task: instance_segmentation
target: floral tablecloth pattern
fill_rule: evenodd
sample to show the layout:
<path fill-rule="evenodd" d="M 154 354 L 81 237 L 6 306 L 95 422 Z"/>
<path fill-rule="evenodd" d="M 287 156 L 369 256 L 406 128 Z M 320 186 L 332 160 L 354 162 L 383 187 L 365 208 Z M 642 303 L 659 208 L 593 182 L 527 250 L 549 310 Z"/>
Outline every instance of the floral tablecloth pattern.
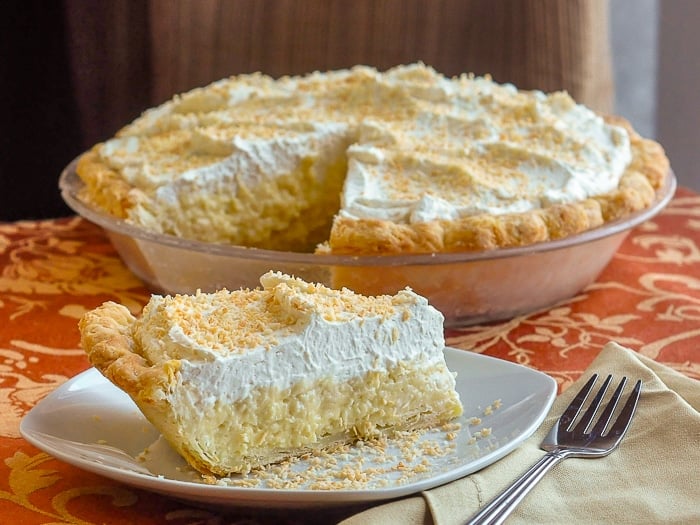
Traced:
<path fill-rule="evenodd" d="M 110 299 L 125 304 L 136 314 L 149 298 L 149 291 L 122 263 L 101 229 L 76 216 L 61 219 L 0 224 L 0 397 L 0 523 L 45 524 L 138 523 L 142 524 L 305 523 L 328 523 L 342 516 L 342 511 L 286 512 L 236 510 L 227 513 L 199 507 L 136 489 L 72 467 L 36 449 L 19 436 L 21 417 L 56 387 L 90 366 L 80 347 L 77 321 L 85 311 Z M 606 342 L 613 340 L 692 377 L 700 380 L 700 195 L 682 188 L 659 216 L 633 230 L 596 282 L 560 304 L 510 320 L 446 332 L 448 345 L 513 361 L 542 371 L 554 377 L 562 390 L 580 376 Z"/>

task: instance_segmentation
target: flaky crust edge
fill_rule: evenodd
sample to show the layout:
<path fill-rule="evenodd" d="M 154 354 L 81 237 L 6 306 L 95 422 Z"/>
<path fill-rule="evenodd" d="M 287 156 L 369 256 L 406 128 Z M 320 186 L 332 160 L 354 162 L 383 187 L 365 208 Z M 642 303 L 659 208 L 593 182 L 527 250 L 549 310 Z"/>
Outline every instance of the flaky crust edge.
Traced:
<path fill-rule="evenodd" d="M 99 143 L 83 154 L 77 161 L 76 172 L 84 184 L 78 196 L 81 200 L 96 206 L 105 212 L 119 218 L 127 218 L 128 210 L 134 206 L 136 189 L 131 186 L 121 175 L 102 160 L 99 152 L 103 144 Z"/>
<path fill-rule="evenodd" d="M 135 318 L 125 306 L 109 301 L 83 315 L 79 322 L 81 337 L 81 345 L 93 366 L 99 370 L 104 376 L 131 396 L 144 401 L 150 401 L 158 397 L 169 388 L 172 383 L 174 374 L 177 370 L 176 361 L 162 368 L 154 367 L 136 351 L 136 347 L 132 334 L 132 330 Z"/>
<path fill-rule="evenodd" d="M 622 127 L 629 133 L 633 159 L 624 173 L 616 190 L 583 201 L 558 205 L 522 213 L 501 215 L 481 214 L 454 221 L 440 220 L 408 225 L 375 219 L 356 219 L 340 216 L 335 217 L 329 241 L 316 250 L 320 254 L 357 255 L 375 255 L 474 251 L 523 246 L 545 241 L 559 239 L 594 228 L 644 209 L 651 205 L 670 171 L 669 161 L 661 145 L 638 135 L 629 122 L 619 116 L 605 116 L 605 122 Z"/>
<path fill-rule="evenodd" d="M 152 364 L 138 352 L 138 347 L 132 335 L 135 318 L 125 306 L 112 302 L 107 302 L 83 315 L 79 322 L 81 337 L 81 345 L 93 366 L 98 370 L 111 382 L 129 395 L 147 419 L 160 431 L 163 436 L 191 466 L 206 476 L 211 476 L 210 465 L 202 461 L 199 456 L 187 447 L 186 442 L 177 422 L 177 417 L 166 397 L 176 385 L 180 364 L 179 360 L 171 360 L 159 366 Z"/>
<path fill-rule="evenodd" d="M 171 446 L 185 459 L 190 466 L 201 473 L 205 482 L 216 483 L 216 477 L 228 473 L 223 471 L 217 471 L 216 465 L 204 460 L 200 452 L 178 423 L 178 416 L 166 398 L 177 385 L 180 365 L 180 361 L 174 359 L 159 366 L 154 365 L 139 353 L 138 346 L 132 335 L 136 319 L 125 306 L 112 302 L 106 302 L 95 309 L 84 314 L 78 323 L 81 334 L 81 345 L 92 365 L 110 381 L 129 395 L 149 422 L 154 425 Z"/>

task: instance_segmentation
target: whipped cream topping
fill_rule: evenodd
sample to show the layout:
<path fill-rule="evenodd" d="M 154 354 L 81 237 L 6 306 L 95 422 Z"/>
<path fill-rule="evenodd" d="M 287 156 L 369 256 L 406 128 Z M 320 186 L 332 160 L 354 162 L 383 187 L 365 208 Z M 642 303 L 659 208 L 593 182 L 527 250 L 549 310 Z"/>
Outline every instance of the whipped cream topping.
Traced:
<path fill-rule="evenodd" d="M 197 406 L 207 406 L 222 400 L 229 402 L 247 396 L 253 387 L 274 387 L 282 391 L 296 383 L 326 378 L 343 381 L 374 371 L 383 371 L 401 361 L 418 360 L 426 367 L 444 362 L 443 316 L 422 297 L 409 290 L 403 290 L 394 296 L 364 297 L 347 290 L 336 291 L 279 273 L 270 272 L 261 277 L 262 289 L 168 297 L 154 296 L 145 308 L 134 332 L 148 358 L 154 365 L 174 359 L 180 360 L 180 382 L 188 387 L 177 391 Z M 453 381 L 452 375 L 448 374 L 437 381 Z"/>
<path fill-rule="evenodd" d="M 258 181 L 275 176 L 328 149 L 346 148 L 348 165 L 340 215 L 412 223 L 455 218 L 481 213 L 498 214 L 527 211 L 559 203 L 578 201 L 614 190 L 631 159 L 630 139 L 625 129 L 608 124 L 598 114 L 575 102 L 564 92 L 519 91 L 513 86 L 470 75 L 448 78 L 421 64 L 411 64 L 382 72 L 363 66 L 338 71 L 275 79 L 258 73 L 228 78 L 178 96 L 147 112 L 102 146 L 99 154 L 145 197 L 136 200 L 148 210 L 142 214 L 137 206 L 131 218 L 137 223 L 159 215 L 159 209 L 187 201 L 186 195 L 236 191 L 235 178 Z"/>
<path fill-rule="evenodd" d="M 340 123 L 313 124 L 309 123 L 282 123 L 275 125 L 240 122 L 227 125 L 221 122 L 214 122 L 205 126 L 198 126 L 188 130 L 171 130 L 165 133 L 146 137 L 124 136 L 106 141 L 102 147 L 103 156 L 113 168 L 119 170 L 125 180 L 135 187 L 158 198 L 168 194 L 177 193 L 178 183 L 198 181 L 202 187 L 211 189 L 216 180 L 237 178 L 243 184 L 257 180 L 262 176 L 271 177 L 291 171 L 305 156 L 321 154 L 336 147 L 339 140 L 344 141 L 347 134 L 347 125 Z"/>
<path fill-rule="evenodd" d="M 341 214 L 349 217 L 382 219 L 402 223 L 415 223 L 441 219 L 452 219 L 481 213 L 498 214 L 523 212 L 556 204 L 578 201 L 614 190 L 631 159 L 630 141 L 626 130 L 606 123 L 599 115 L 576 103 L 566 93 L 519 92 L 513 86 L 496 84 L 486 79 L 463 77 L 458 82 L 461 89 L 436 91 L 450 101 L 449 106 L 437 105 L 422 109 L 409 124 L 367 119 L 359 129 L 359 141 L 348 149 L 349 165 L 343 196 Z"/>

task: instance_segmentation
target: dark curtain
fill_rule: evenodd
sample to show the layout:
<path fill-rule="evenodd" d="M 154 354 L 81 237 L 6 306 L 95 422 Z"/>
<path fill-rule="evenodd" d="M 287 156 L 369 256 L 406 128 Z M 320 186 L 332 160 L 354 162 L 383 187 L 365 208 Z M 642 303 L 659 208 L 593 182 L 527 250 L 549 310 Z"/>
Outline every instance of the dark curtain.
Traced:
<path fill-rule="evenodd" d="M 14 1 L 3 3 L 3 14 L 0 18 L 0 100 L 4 101 L 4 107 L 0 114 L 0 135 L 3 145 L 0 149 L 0 220 L 11 220 L 69 214 L 58 195 L 57 182 L 59 171 L 71 158 L 79 153 L 80 141 L 77 108 L 69 76 L 68 53 L 65 44 L 65 27 L 63 15 L 63 5 L 59 2 L 43 2 L 37 1 Z"/>

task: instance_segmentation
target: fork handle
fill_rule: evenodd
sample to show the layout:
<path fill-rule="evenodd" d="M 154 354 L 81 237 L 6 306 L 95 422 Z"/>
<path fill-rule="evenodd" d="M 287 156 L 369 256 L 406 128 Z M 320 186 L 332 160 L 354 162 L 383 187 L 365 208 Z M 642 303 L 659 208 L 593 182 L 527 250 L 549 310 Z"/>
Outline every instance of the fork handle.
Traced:
<path fill-rule="evenodd" d="M 465 525 L 492 525 L 501 524 L 512 512 L 520 502 L 550 469 L 566 457 L 565 453 L 559 450 L 555 450 L 547 453 L 527 471 L 498 496 L 471 518 Z"/>

